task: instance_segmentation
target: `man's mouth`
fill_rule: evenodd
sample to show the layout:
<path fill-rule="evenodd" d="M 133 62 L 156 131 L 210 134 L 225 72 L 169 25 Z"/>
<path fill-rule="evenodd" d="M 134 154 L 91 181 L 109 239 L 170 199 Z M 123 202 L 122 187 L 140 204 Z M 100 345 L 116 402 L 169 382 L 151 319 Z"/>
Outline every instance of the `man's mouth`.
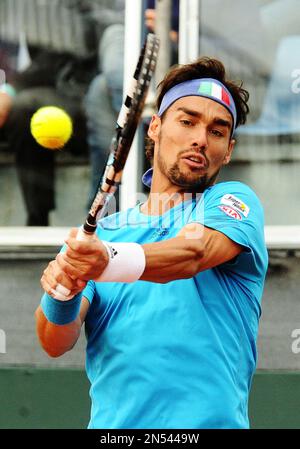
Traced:
<path fill-rule="evenodd" d="M 202 169 L 207 168 L 207 162 L 204 156 L 200 154 L 188 154 L 181 158 L 190 168 L 198 169 Z"/>

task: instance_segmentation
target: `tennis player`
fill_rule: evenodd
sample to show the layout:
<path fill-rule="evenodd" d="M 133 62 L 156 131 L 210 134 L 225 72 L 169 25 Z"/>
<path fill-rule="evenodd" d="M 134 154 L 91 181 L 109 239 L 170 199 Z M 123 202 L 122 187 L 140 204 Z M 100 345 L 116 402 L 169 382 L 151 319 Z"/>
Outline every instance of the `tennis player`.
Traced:
<path fill-rule="evenodd" d="M 227 79 L 222 63 L 216 59 L 202 58 L 193 63 L 172 68 L 161 83 L 157 102 L 158 112 L 152 118 L 147 134 L 153 144 L 150 154 L 153 164 L 142 180 L 151 189 L 147 201 L 132 208 L 104 218 L 99 222 L 97 237 L 91 242 L 76 241 L 77 230 L 72 228 L 63 251 L 44 271 L 41 281 L 45 293 L 36 312 L 38 335 L 42 346 L 51 357 L 59 356 L 73 348 L 84 322 L 87 338 L 86 361 L 87 375 L 91 384 L 92 409 L 89 428 L 249 428 L 248 398 L 257 357 L 256 343 L 262 295 L 268 259 L 264 239 L 264 218 L 262 205 L 253 190 L 241 182 L 217 182 L 219 172 L 230 160 L 235 145 L 234 134 L 236 127 L 246 121 L 248 93 L 239 85 Z M 62 293 L 69 296 L 60 300 L 52 297 L 59 283 L 64 286 Z"/>

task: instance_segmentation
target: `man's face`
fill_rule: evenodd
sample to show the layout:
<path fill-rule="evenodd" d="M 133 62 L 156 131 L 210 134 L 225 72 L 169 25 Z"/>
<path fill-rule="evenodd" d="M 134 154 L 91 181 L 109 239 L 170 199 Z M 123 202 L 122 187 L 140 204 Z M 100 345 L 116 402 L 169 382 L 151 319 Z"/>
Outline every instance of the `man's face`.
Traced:
<path fill-rule="evenodd" d="M 215 101 L 206 98 L 195 96 L 188 96 L 175 101 L 165 113 L 163 120 L 155 115 L 152 119 L 148 133 L 149 137 L 155 142 L 154 159 L 154 178 L 165 188 L 170 184 L 175 185 L 186 191 L 202 191 L 207 187 L 215 183 L 217 177 L 221 167 L 229 162 L 235 141 L 230 137 L 233 121 L 231 115 L 225 107 Z"/>

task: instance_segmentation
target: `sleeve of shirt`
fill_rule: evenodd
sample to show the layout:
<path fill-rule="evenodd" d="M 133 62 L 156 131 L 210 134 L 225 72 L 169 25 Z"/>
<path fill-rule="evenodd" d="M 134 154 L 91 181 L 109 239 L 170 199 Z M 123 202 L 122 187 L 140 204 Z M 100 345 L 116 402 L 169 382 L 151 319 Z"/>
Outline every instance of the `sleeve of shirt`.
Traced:
<path fill-rule="evenodd" d="M 233 268 L 240 273 L 247 273 L 247 276 L 251 276 L 256 277 L 265 274 L 267 263 L 267 255 L 264 237 L 264 216 L 263 209 L 259 200 L 256 195 L 249 187 L 242 183 L 238 182 L 224 182 L 211 187 L 202 197 L 197 203 L 190 217 L 188 222 L 198 222 L 210 228 L 221 232 L 233 241 L 246 248 L 236 259 L 234 262 L 223 264 L 224 268 Z"/>
<path fill-rule="evenodd" d="M 82 292 L 82 296 L 84 296 L 89 302 L 91 304 L 94 298 L 95 294 L 95 282 L 93 281 L 88 281 L 87 285 L 86 286 Z"/>

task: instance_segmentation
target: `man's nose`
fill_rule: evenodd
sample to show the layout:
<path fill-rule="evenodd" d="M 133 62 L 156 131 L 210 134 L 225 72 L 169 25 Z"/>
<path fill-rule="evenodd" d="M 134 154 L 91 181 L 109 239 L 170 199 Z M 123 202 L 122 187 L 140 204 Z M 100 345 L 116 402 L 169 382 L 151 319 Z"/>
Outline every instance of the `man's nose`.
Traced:
<path fill-rule="evenodd" d="M 205 127 L 204 127 L 200 129 L 198 128 L 192 138 L 192 141 L 191 146 L 193 147 L 197 147 L 202 150 L 207 148 L 208 144 L 207 133 L 207 131 Z"/>

